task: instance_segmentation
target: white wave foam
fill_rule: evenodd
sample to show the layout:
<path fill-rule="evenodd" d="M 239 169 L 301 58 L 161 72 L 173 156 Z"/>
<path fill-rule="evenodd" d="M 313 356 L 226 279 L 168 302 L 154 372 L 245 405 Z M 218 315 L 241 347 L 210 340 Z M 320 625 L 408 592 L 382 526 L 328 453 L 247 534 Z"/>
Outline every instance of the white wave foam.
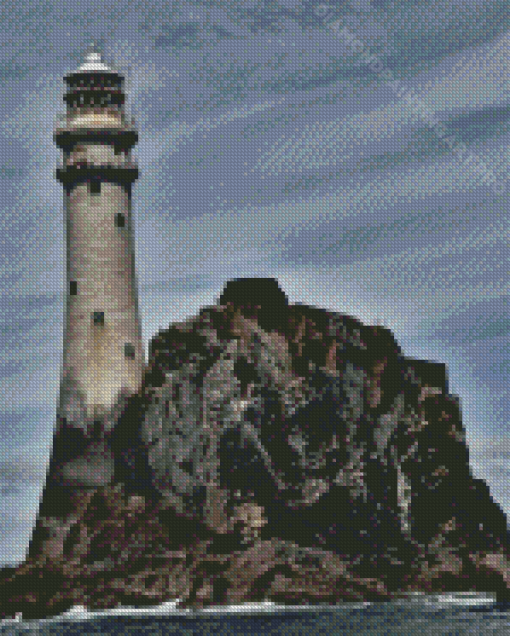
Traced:
<path fill-rule="evenodd" d="M 336 605 L 285 605 L 270 601 L 256 602 L 249 602 L 233 605 L 220 605 L 197 609 L 182 608 L 178 607 L 179 600 L 172 600 L 150 607 L 117 606 L 116 608 L 101 610 L 90 610 L 82 605 L 76 605 L 60 615 L 32 622 L 44 623 L 66 621 L 80 621 L 89 620 L 101 617 L 130 616 L 145 616 L 149 615 L 163 617 L 227 615 L 231 613 L 253 615 L 264 613 L 268 614 L 318 611 L 322 612 L 346 609 L 362 609 L 373 604 L 369 602 L 356 602 L 340 603 Z M 470 606 L 496 603 L 495 594 L 482 592 L 460 592 L 428 594 L 420 592 L 408 592 L 393 601 L 398 604 L 420 604 L 425 608 L 431 609 L 435 606 Z M 14 619 L 5 619 L 0 622 L 0 626 L 25 623 L 20 612 Z"/>
<path fill-rule="evenodd" d="M 395 601 L 398 603 L 420 603 L 430 605 L 470 606 L 496 603 L 496 597 L 495 593 L 485 592 L 468 591 L 466 592 L 427 593 L 421 592 L 410 592 L 399 594 Z"/>
<path fill-rule="evenodd" d="M 100 617 L 111 616 L 142 615 L 159 615 L 164 616 L 169 614 L 178 615 L 186 615 L 192 610 L 177 608 L 178 600 L 171 600 L 156 606 L 142 607 L 127 606 L 119 605 L 114 608 L 102 610 L 90 610 L 82 605 L 76 605 L 53 619 L 60 620 L 64 619 L 83 620 Z"/>
<path fill-rule="evenodd" d="M 238 614 L 254 615 L 264 613 L 269 614 L 314 611 L 331 611 L 341 607 L 360 608 L 368 606 L 370 602 L 345 603 L 337 606 L 333 605 L 288 605 L 275 603 L 271 601 L 249 602 L 234 605 L 218 605 L 194 609 L 177 607 L 180 600 L 172 600 L 150 607 L 118 606 L 114 608 L 102 610 L 90 610 L 82 605 L 75 605 L 68 610 L 59 615 L 36 621 L 29 621 L 42 623 L 68 621 L 84 621 L 99 618 L 121 616 L 145 616 L 149 615 L 162 617 L 169 616 L 204 616 Z M 22 615 L 18 614 L 16 619 L 7 619 L 0 624 L 17 623 L 23 622 Z"/>
<path fill-rule="evenodd" d="M 496 600 L 496 595 L 489 592 L 471 592 L 454 592 L 439 594 L 435 600 L 430 599 L 430 602 L 444 603 L 453 605 L 464 606 L 477 605 L 489 603 L 494 603 Z"/>

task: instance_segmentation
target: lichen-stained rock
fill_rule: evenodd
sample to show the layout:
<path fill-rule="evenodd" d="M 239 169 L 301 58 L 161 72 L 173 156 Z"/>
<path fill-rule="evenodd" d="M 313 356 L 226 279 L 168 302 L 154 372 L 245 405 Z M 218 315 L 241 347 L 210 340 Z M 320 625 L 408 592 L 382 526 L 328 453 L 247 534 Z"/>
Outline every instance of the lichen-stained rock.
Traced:
<path fill-rule="evenodd" d="M 70 602 L 96 608 L 153 603 L 178 598 L 192 606 L 268 599 L 291 603 L 390 598 L 395 591 L 409 589 L 496 589 L 503 598 L 510 582 L 506 519 L 484 482 L 472 476 L 458 398 L 449 394 L 445 365 L 405 358 L 389 328 L 365 325 L 352 317 L 301 304 L 291 305 L 274 279 L 241 279 L 229 282 L 216 305 L 203 308 L 198 315 L 159 332 L 152 340 L 143 386 L 137 394 L 123 399 L 101 422 L 59 424 L 45 490 L 27 562 L 0 577 L 1 612 L 24 611 L 31 615 L 58 612 Z M 47 573 L 49 585 L 40 584 Z"/>

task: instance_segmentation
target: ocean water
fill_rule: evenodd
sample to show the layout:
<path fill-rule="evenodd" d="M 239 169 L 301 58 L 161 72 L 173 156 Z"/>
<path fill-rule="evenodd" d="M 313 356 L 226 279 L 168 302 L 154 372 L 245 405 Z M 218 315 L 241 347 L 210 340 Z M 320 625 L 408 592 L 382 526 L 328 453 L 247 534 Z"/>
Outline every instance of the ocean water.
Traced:
<path fill-rule="evenodd" d="M 386 603 L 346 603 L 336 606 L 285 606 L 267 602 L 200 610 L 184 610 L 176 608 L 176 602 L 165 603 L 157 607 L 140 609 L 124 607 L 106 611 L 90 612 L 78 606 L 57 617 L 41 620 L 24 620 L 18 616 L 16 620 L 0 621 L 0 634 L 80 635 L 93 634 L 132 635 L 137 634 L 222 635 L 270 635 L 275 634 L 296 635 L 364 634 L 393 635 L 403 634 L 425 636 L 476 634 L 510 634 L 510 605 L 496 603 L 492 595 L 481 593 L 450 593 L 429 595 L 418 594 Z"/>

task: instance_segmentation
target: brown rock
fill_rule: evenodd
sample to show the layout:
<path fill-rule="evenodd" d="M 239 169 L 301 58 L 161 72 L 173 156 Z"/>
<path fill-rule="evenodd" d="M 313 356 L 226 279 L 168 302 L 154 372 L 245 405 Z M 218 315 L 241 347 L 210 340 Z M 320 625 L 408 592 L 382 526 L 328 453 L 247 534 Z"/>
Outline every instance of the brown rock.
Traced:
<path fill-rule="evenodd" d="M 121 603 L 152 604 L 179 597 L 187 607 L 270 599 L 285 603 L 338 602 L 344 600 L 389 599 L 397 589 L 496 589 L 501 597 L 508 595 L 507 520 L 482 481 L 472 477 L 459 403 L 448 391 L 446 365 L 405 358 L 389 328 L 365 325 L 352 317 L 305 305 L 291 305 L 274 279 L 240 279 L 228 283 L 217 305 L 203 308 L 197 316 L 163 330 L 153 338 L 143 386 L 135 396 L 122 398 L 109 416 L 83 427 L 84 433 L 67 432 L 61 421 L 48 479 L 27 562 L 18 568 L 5 570 L 0 577 L 0 610 L 5 616 L 18 610 L 33 616 L 60 611 L 70 603 L 105 609 Z M 61 478 L 73 468 L 86 467 L 91 447 L 101 450 L 107 470 L 79 482 Z M 72 464 L 62 460 L 72 446 Z"/>

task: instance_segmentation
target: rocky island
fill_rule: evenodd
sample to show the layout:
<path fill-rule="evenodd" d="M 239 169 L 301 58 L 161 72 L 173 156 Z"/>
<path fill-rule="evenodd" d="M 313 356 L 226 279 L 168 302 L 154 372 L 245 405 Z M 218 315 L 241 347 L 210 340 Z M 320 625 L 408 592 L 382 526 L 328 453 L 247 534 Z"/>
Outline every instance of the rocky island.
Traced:
<path fill-rule="evenodd" d="M 228 281 L 216 305 L 203 308 L 197 316 L 161 331 L 152 339 L 141 390 L 121 398 L 109 415 L 89 423 L 58 421 L 47 480 L 27 558 L 20 566 L 0 570 L 0 615 L 33 618 L 59 614 L 75 604 L 92 609 L 149 605 L 177 599 L 187 608 L 265 600 L 296 604 L 389 599 L 410 591 L 495 591 L 501 600 L 509 596 L 510 575 L 506 517 L 485 483 L 472 475 L 458 397 L 449 394 L 446 365 L 405 357 L 389 328 L 364 325 L 353 317 L 302 304 L 291 304 L 275 279 L 253 278 Z"/>

